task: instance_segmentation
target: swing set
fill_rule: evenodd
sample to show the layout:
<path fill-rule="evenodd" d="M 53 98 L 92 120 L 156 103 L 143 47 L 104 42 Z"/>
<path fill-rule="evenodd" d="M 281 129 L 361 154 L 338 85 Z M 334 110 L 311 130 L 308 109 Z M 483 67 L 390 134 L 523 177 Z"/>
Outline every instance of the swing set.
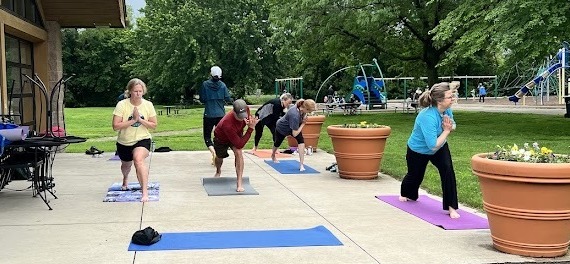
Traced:
<path fill-rule="evenodd" d="M 295 99 L 303 98 L 303 77 L 298 77 L 294 78 L 289 78 L 275 79 L 275 94 L 278 98 L 281 94 L 286 93 L 290 93 L 293 97 Z"/>

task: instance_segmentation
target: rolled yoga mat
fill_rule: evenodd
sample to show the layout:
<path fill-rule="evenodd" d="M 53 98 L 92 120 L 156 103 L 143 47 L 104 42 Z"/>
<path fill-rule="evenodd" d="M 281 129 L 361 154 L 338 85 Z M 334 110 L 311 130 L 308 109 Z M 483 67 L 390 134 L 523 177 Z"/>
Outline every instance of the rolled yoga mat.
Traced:
<path fill-rule="evenodd" d="M 14 128 L 10 129 L 0 129 L 0 135 L 4 136 L 5 138 L 6 139 L 10 141 L 18 141 L 25 140 L 25 139 L 27 135 L 24 130 L 25 129 L 19 128 Z"/>

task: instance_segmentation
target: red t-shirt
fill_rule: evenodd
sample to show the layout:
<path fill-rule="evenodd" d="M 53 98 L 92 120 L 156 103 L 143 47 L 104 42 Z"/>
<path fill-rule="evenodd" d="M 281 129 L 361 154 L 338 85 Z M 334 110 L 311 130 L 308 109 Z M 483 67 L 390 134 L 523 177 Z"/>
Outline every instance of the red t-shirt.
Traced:
<path fill-rule="evenodd" d="M 253 129 L 248 127 L 247 131 L 243 134 L 243 129 L 246 125 L 245 121 L 236 119 L 232 110 L 222 118 L 216 127 L 214 131 L 214 135 L 215 139 L 218 143 L 225 144 L 230 144 L 238 149 L 242 149 L 250 138 L 253 131 Z M 250 115 L 250 111 L 248 106 L 247 111 L 249 117 Z"/>

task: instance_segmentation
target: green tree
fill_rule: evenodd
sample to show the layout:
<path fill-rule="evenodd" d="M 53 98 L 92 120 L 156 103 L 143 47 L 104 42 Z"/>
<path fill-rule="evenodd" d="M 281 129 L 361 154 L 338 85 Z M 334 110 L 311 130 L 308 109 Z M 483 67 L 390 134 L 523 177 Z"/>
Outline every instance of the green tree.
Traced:
<path fill-rule="evenodd" d="M 547 55 L 555 55 L 562 42 L 570 40 L 570 34 L 567 30 L 570 26 L 570 20 L 567 15 L 570 11 L 570 2 L 566 1 L 546 0 L 538 2 L 530 0 L 501 0 L 485 1 L 480 0 L 464 2 L 451 12 L 436 30 L 438 40 L 444 40 L 457 35 L 456 32 L 462 32 L 456 40 L 456 48 L 447 56 L 448 61 L 457 60 L 465 56 L 473 55 L 481 51 L 487 51 L 493 54 L 502 65 L 512 65 L 519 62 L 530 65 L 534 62 L 543 60 Z"/>
<path fill-rule="evenodd" d="M 130 78 L 129 72 L 122 67 L 131 55 L 126 35 L 129 34 L 129 30 L 113 29 L 64 29 L 62 32 L 62 43 L 63 49 L 62 53 L 63 67 L 65 75 L 75 74 L 74 78 L 70 79 L 66 86 L 66 94 L 65 99 L 66 105 L 70 107 L 85 106 L 110 106 L 115 104 L 117 96 L 123 91 L 126 84 Z"/>
<path fill-rule="evenodd" d="M 316 1 L 304 0 L 294 0 L 285 2 L 274 1 L 274 21 L 278 26 L 278 34 L 284 35 L 285 40 L 290 36 L 295 40 L 287 42 L 290 49 L 299 50 L 300 54 L 294 56 L 303 62 L 303 67 L 315 70 L 325 64 L 333 65 L 337 67 L 371 62 L 372 58 L 377 58 L 382 69 L 393 76 L 418 76 L 427 75 L 429 84 L 437 82 L 441 71 L 452 75 L 459 63 L 443 68 L 440 63 L 454 46 L 455 39 L 459 37 L 460 32 L 453 32 L 444 38 L 436 39 L 432 31 L 461 1 L 444 0 L 440 1 L 391 1 L 387 0 L 373 1 L 357 0 L 351 1 L 329 0 Z M 329 73 L 334 69 L 328 68 Z"/>
<path fill-rule="evenodd" d="M 203 81 L 209 77 L 210 66 L 217 65 L 223 69 L 223 79 L 230 89 L 234 97 L 242 97 L 255 89 L 272 85 L 273 73 L 277 71 L 273 49 L 269 42 L 270 33 L 268 20 L 269 10 L 264 0 L 205 1 L 147 0 L 143 11 L 145 16 L 137 20 L 137 27 L 130 41 L 134 44 L 135 56 L 127 66 L 134 72 L 148 79 L 152 94 L 158 102 L 171 102 L 179 100 L 180 95 L 184 95 L 188 98 L 197 92 Z"/>

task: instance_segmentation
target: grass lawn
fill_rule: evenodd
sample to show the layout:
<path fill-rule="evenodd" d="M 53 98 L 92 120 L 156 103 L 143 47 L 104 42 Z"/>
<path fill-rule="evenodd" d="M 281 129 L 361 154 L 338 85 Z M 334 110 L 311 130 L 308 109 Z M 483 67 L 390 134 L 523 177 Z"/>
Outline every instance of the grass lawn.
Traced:
<path fill-rule="evenodd" d="M 493 151 L 496 145 L 518 144 L 538 142 L 543 146 L 553 149 L 555 153 L 565 154 L 570 153 L 570 134 L 563 131 L 570 131 L 570 120 L 559 116 L 505 113 L 488 113 L 455 111 L 454 116 L 457 123 L 457 130 L 452 133 L 448 141 L 451 149 L 458 186 L 459 202 L 478 208 L 482 208 L 481 196 L 477 179 L 471 172 L 470 159 L 476 153 Z M 382 163 L 382 172 L 398 179 L 402 178 L 406 172 L 405 156 L 407 139 L 413 127 L 415 115 L 387 112 L 352 116 L 335 115 L 327 117 L 323 126 L 318 147 L 332 154 L 332 143 L 326 132 L 326 126 L 335 124 L 367 122 L 387 125 L 392 128 L 392 133 L 388 140 Z M 115 152 L 115 133 L 112 129 L 111 123 L 113 108 L 65 108 L 66 128 L 69 134 L 89 138 L 88 142 L 69 145 L 65 151 L 82 153 L 91 146 L 110 152 Z M 167 146 L 174 150 L 205 150 L 202 135 L 202 108 L 195 109 L 182 109 L 179 115 L 158 116 L 159 125 L 153 136 L 157 147 Z M 436 169 L 430 163 L 422 187 L 431 193 L 441 195 L 440 179 Z M 261 149 L 272 147 L 271 134 L 266 129 L 260 144 Z M 252 138 L 245 148 L 250 149 L 254 143 Z"/>

